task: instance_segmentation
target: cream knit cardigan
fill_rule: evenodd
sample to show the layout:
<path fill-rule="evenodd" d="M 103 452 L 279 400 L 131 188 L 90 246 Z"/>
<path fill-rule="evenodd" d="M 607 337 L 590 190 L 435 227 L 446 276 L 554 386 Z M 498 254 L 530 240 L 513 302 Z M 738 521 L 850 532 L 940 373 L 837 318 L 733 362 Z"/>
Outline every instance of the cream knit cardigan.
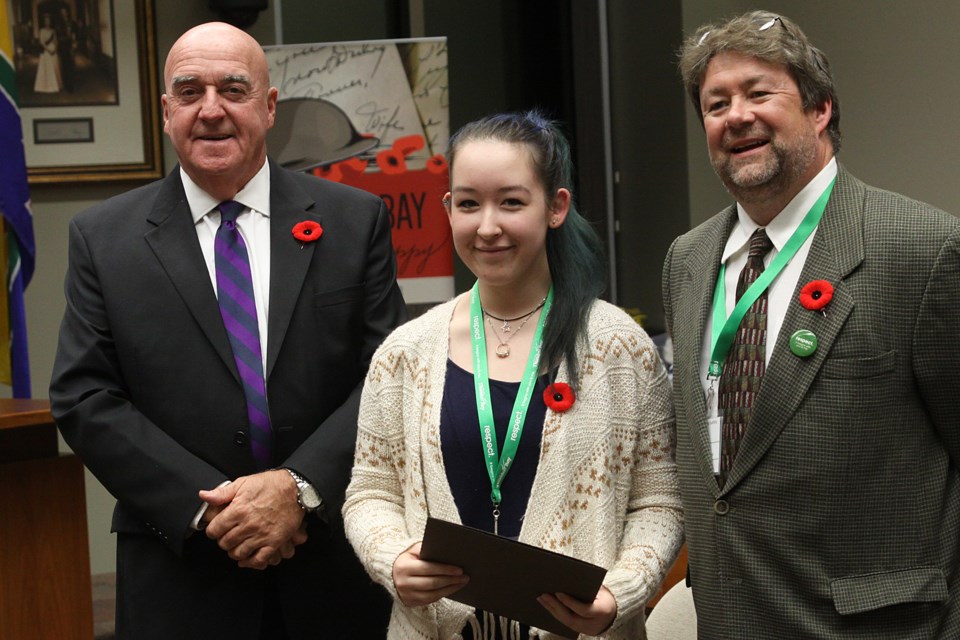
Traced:
<path fill-rule="evenodd" d="M 605 585 L 617 600 L 618 616 L 604 638 L 633 640 L 644 639 L 644 605 L 657 589 L 682 543 L 682 516 L 674 459 L 675 429 L 668 377 L 648 336 L 628 315 L 613 306 L 599 300 L 592 305 L 588 322 L 588 343 L 577 350 L 582 378 L 574 406 L 564 414 L 547 410 L 542 434 L 540 458 L 519 540 L 606 567 Z M 397 329 L 376 352 L 368 372 L 361 401 L 354 469 L 343 509 L 347 537 L 370 575 L 394 596 L 388 639 L 456 639 L 472 615 L 472 608 L 447 598 L 425 607 L 408 608 L 399 602 L 392 579 L 392 567 L 399 554 L 421 539 L 428 515 L 457 523 L 461 521 L 446 478 L 440 445 L 439 424 L 448 353 L 449 324 L 456 298 Z M 566 380 L 565 366 L 561 366 L 557 379 Z M 540 630 L 541 639 L 559 637 Z"/>

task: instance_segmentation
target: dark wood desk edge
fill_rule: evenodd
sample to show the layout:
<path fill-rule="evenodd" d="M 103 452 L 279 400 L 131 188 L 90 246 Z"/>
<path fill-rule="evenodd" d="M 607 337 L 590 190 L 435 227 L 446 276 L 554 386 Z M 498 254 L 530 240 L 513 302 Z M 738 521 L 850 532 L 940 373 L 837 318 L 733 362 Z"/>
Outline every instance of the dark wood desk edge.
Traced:
<path fill-rule="evenodd" d="M 0 398 L 0 429 L 16 428 L 33 425 L 50 424 L 54 423 L 50 410 L 50 404 L 48 400 L 18 399 Z"/>

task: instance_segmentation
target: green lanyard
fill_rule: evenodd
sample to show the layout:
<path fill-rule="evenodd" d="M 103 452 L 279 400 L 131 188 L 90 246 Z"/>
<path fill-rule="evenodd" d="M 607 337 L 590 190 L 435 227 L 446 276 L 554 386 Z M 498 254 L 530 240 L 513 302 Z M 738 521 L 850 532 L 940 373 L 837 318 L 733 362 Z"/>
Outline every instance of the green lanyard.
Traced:
<path fill-rule="evenodd" d="M 708 370 L 708 379 L 720 378 L 725 361 L 743 317 L 749 308 L 790 261 L 820 222 L 835 182 L 834 178 L 808 212 L 798 227 L 771 263 L 747 290 L 736 304 L 730 316 L 726 318 L 725 287 L 725 265 L 721 264 L 718 273 L 713 302 L 712 340 L 711 360 Z"/>
<path fill-rule="evenodd" d="M 531 350 L 515 401 L 502 456 L 499 455 L 491 403 L 483 315 L 477 281 L 471 291 L 470 298 L 471 322 L 471 342 L 473 351 L 475 391 L 481 438 L 487 471 L 490 481 L 494 520 L 494 534 L 498 533 L 499 505 L 501 501 L 500 487 L 515 458 L 532 394 L 537 380 L 542 346 L 542 331 L 553 300 L 553 286 L 549 291 L 536 329 Z"/>

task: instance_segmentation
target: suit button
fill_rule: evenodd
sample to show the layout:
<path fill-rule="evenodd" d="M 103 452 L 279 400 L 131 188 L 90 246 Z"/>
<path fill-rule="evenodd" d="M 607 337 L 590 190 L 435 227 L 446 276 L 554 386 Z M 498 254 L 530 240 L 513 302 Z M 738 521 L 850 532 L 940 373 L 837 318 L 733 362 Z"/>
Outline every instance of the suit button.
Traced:
<path fill-rule="evenodd" d="M 247 436 L 246 432 L 242 430 L 237 430 L 234 435 L 234 442 L 239 446 L 245 445 L 247 442 Z"/>
<path fill-rule="evenodd" d="M 714 510 L 716 514 L 720 515 L 724 515 L 728 513 L 730 509 L 729 503 L 726 500 L 720 499 L 714 503 Z"/>

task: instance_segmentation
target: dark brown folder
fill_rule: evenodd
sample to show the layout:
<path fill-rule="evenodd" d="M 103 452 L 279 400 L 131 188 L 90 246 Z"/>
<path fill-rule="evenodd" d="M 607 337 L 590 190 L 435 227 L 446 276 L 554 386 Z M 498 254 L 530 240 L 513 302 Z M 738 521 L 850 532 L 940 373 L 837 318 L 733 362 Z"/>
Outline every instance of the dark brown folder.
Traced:
<path fill-rule="evenodd" d="M 460 566 L 471 579 L 467 584 L 448 598 L 569 638 L 576 638 L 578 634 L 555 619 L 536 599 L 540 594 L 562 592 L 582 601 L 590 602 L 595 598 L 606 572 L 603 568 L 583 561 L 476 529 L 436 519 L 428 518 L 419 555 L 425 560 Z"/>

